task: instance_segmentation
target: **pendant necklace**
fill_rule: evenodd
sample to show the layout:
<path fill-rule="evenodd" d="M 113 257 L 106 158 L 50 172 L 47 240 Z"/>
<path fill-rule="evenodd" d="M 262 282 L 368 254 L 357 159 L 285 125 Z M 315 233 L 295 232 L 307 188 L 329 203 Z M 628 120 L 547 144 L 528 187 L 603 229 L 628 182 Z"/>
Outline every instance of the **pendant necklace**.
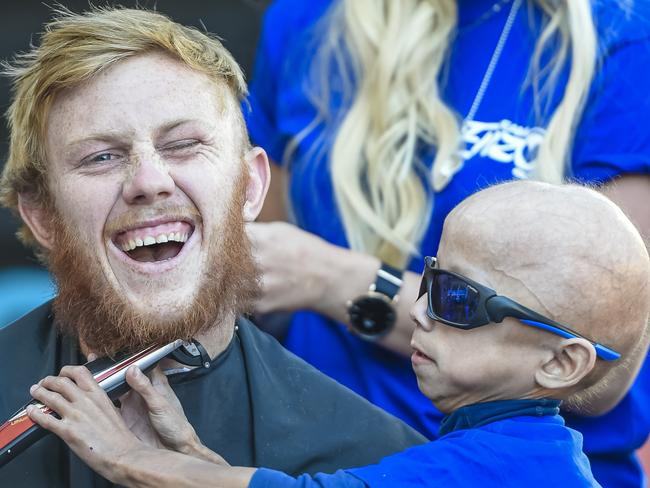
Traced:
<path fill-rule="evenodd" d="M 463 122 L 472 121 L 482 101 L 502 52 L 515 20 L 517 14 L 523 0 L 514 0 L 511 8 L 487 68 L 468 113 Z"/>

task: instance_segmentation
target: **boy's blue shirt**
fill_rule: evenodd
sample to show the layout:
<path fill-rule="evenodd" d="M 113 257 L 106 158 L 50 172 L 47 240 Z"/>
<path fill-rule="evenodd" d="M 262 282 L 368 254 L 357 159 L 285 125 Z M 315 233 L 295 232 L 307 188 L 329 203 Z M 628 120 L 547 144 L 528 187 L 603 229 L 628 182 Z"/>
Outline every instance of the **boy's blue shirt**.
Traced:
<path fill-rule="evenodd" d="M 558 415 L 560 402 L 554 399 L 498 401 L 462 407 L 444 419 L 439 439 L 385 458 L 374 465 L 338 471 L 332 475 L 319 474 L 314 477 L 306 475 L 294 478 L 272 470 L 258 470 L 251 480 L 249 488 L 375 488 L 444 487 L 448 488 L 473 486 L 490 487 L 529 487 L 556 486 L 577 488 L 600 486 L 592 476 L 588 460 L 582 451 L 582 435 L 564 425 L 563 419 Z"/>
<path fill-rule="evenodd" d="M 598 184 L 627 173 L 650 173 L 650 133 L 645 122 L 650 106 L 650 69 L 648 8 L 638 1 L 629 16 L 614 2 L 596 1 L 595 19 L 600 36 L 599 67 L 573 145 L 571 175 L 581 181 Z M 530 32 L 529 10 L 524 2 L 474 121 L 465 121 L 464 132 L 466 162 L 447 187 L 434 195 L 434 209 L 421 245 L 422 254 L 436 253 L 445 215 L 464 198 L 489 185 L 506 180 L 531 176 L 531 158 L 544 132 L 544 121 L 534 119 L 531 89 L 521 90 L 536 37 Z M 305 88 L 309 83 L 323 15 L 333 0 L 294 1 L 278 0 L 267 11 L 250 92 L 251 112 L 245 111 L 252 140 L 266 149 L 272 159 L 281 162 L 288 142 L 317 116 Z M 442 416 L 419 391 L 409 360 L 349 334 L 346 327 L 307 311 L 296 313 L 284 344 L 287 348 L 332 377 L 402 419 L 432 439 L 436 437 Z M 585 434 L 585 451 L 591 457 L 594 473 L 602 485 L 619 488 L 642 486 L 642 473 L 633 454 L 646 438 L 650 428 L 650 368 L 644 366 L 631 391 L 617 408 L 602 418 L 588 419 L 569 417 L 567 422 Z M 332 136 L 318 127 L 299 144 L 291 158 L 289 191 L 294 212 L 299 226 L 339 246 L 348 247 L 334 198 L 327 158 Z M 459 32 L 453 44 L 443 97 L 463 119 L 471 106 L 510 7 L 478 24 L 474 22 L 495 3 L 487 0 L 459 0 Z M 415 257 L 408 268 L 421 273 L 422 259 Z M 556 86 L 563 87 L 567 75 L 563 72 Z M 552 107 L 561 94 L 561 88 L 555 92 Z M 341 101 L 334 92 L 333 107 Z M 329 79 L 336 86 L 336 72 Z"/>

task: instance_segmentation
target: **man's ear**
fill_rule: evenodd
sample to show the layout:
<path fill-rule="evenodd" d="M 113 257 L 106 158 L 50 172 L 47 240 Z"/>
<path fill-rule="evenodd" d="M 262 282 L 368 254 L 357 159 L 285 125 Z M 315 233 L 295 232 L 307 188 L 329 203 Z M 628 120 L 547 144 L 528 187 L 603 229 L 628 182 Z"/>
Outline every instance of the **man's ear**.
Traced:
<path fill-rule="evenodd" d="M 244 207 L 244 221 L 251 222 L 255 220 L 262 208 L 270 183 L 270 170 L 268 157 L 263 149 L 259 147 L 254 147 L 244 155 L 244 160 L 248 174 L 248 179 L 246 191 L 246 201 Z"/>
<path fill-rule="evenodd" d="M 579 338 L 575 338 L 562 341 L 555 351 L 551 359 L 547 361 L 539 367 L 535 374 L 535 378 L 538 384 L 547 389 L 564 389 L 574 386 L 592 371 L 596 360 L 596 353 L 595 349 L 591 343 L 585 339 Z"/>
<path fill-rule="evenodd" d="M 22 219 L 28 227 L 39 244 L 48 250 L 52 250 L 54 242 L 51 212 L 45 209 L 43 205 L 34 202 L 19 193 L 18 198 L 18 209 Z"/>

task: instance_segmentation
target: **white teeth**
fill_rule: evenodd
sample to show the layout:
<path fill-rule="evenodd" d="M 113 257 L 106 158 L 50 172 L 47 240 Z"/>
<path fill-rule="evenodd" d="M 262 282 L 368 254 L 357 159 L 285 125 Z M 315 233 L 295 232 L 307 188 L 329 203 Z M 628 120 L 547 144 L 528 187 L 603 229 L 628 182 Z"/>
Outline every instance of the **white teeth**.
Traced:
<path fill-rule="evenodd" d="M 136 238 L 122 244 L 121 249 L 126 252 L 133 250 L 137 247 L 148 246 L 159 243 L 165 243 L 171 241 L 182 243 L 186 242 L 189 236 L 187 233 L 175 232 L 177 233 L 161 234 L 156 237 L 150 236 L 146 236 L 144 239 Z"/>
<path fill-rule="evenodd" d="M 122 249 L 122 250 L 126 252 L 133 250 L 135 248 L 135 244 L 132 240 L 128 242 L 121 245 Z"/>

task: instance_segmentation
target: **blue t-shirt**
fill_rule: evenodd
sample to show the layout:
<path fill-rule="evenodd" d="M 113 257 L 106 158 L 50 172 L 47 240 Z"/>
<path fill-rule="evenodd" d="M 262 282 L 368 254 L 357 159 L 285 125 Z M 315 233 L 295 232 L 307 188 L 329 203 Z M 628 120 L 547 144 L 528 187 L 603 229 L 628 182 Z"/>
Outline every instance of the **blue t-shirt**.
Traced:
<path fill-rule="evenodd" d="M 595 17 L 600 36 L 600 64 L 576 136 L 572 154 L 572 175 L 579 180 L 592 183 L 605 182 L 623 173 L 650 173 L 650 132 L 644 122 L 650 112 L 650 59 L 648 17 L 641 4 L 629 17 L 613 1 L 596 3 Z M 421 246 L 422 254 L 436 254 L 444 219 L 450 210 L 468 196 L 489 185 L 514 178 L 526 178 L 532 171 L 531 157 L 544 134 L 544 121 L 538 124 L 533 114 L 531 89 L 522 89 L 536 37 L 528 15 L 539 17 L 539 12 L 530 10 L 523 3 L 482 101 L 473 119 L 463 124 L 465 164 L 445 189 L 435 194 L 433 212 Z M 252 140 L 266 149 L 272 159 L 280 163 L 288 143 L 317 116 L 305 87 L 309 85 L 315 47 L 322 32 L 320 22 L 333 0 L 292 1 L 278 0 L 267 10 L 249 97 L 251 111 L 246 114 Z M 349 334 L 345 327 L 317 314 L 305 311 L 295 314 L 284 345 L 327 374 L 402 419 L 430 438 L 435 438 L 442 416 L 419 391 L 409 360 Z M 645 367 L 629 394 L 615 410 L 601 419 L 570 419 L 585 436 L 585 450 L 592 458 L 593 473 L 605 486 L 640 487 L 642 474 L 632 452 L 643 443 L 650 429 L 650 369 Z M 347 247 L 344 230 L 336 207 L 328 164 L 328 143 L 334 137 L 319 126 L 301 141 L 292 156 L 289 192 L 298 225 L 336 245 Z M 487 0 L 459 0 L 459 30 L 451 51 L 442 97 L 462 117 L 466 116 L 478 90 L 510 8 L 478 22 L 494 3 Z M 566 75 L 561 74 L 551 108 L 560 98 Z M 414 258 L 408 268 L 421 273 L 422 259 Z M 335 107 L 341 100 L 335 93 L 331 100 Z M 332 86 L 336 86 L 336 73 L 331 73 Z"/>
<path fill-rule="evenodd" d="M 546 413 L 553 408 L 538 405 L 553 400 L 520 400 L 493 402 L 464 407 L 450 416 L 448 427 L 438 440 L 386 457 L 374 465 L 338 471 L 330 476 L 320 473 L 313 477 L 304 475 L 294 478 L 273 470 L 260 469 L 253 476 L 248 488 L 399 488 L 443 487 L 447 488 L 484 487 L 568 487 L 575 488 L 600 486 L 592 476 L 588 460 L 582 451 L 582 435 L 565 426 L 562 417 Z M 529 410 L 527 414 L 513 416 L 504 410 L 513 405 L 520 411 Z M 482 410 L 486 404 L 493 419 L 484 417 Z"/>

